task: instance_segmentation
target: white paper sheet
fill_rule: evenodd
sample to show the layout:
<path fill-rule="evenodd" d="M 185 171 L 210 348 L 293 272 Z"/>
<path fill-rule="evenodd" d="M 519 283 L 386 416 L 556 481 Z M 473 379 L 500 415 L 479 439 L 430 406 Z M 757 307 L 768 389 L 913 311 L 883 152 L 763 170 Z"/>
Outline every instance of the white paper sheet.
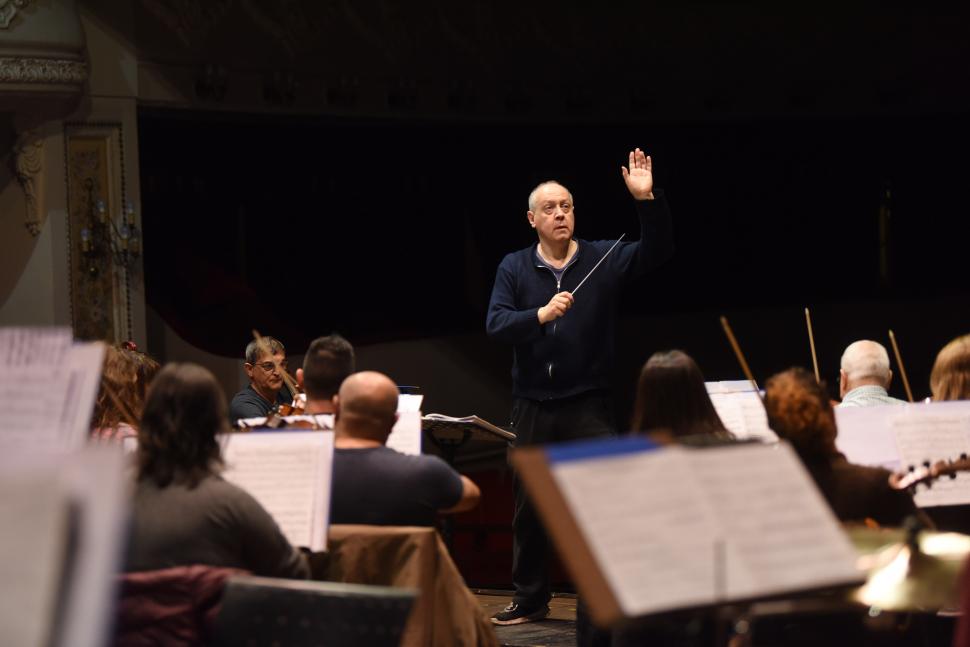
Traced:
<path fill-rule="evenodd" d="M 388 438 L 386 446 L 399 452 L 411 455 L 420 455 L 422 451 L 422 420 L 420 411 L 409 411 L 401 413 Z"/>
<path fill-rule="evenodd" d="M 690 450 L 675 448 L 555 463 L 551 471 L 600 567 L 626 615 L 633 616 L 724 601 L 859 581 L 853 548 L 809 476 L 787 444 L 734 446 Z"/>
<path fill-rule="evenodd" d="M 0 328 L 0 410 L 5 411 L 0 423 L 0 447 L 8 451 L 53 451 L 76 450 L 84 444 L 89 433 L 91 414 L 99 386 L 104 347 L 99 343 L 72 344 L 70 329 L 48 328 Z"/>
<path fill-rule="evenodd" d="M 925 462 L 934 463 L 941 460 L 958 459 L 962 453 L 970 453 L 970 411 L 924 407 L 907 407 L 908 411 L 891 417 L 890 427 L 897 443 L 902 471 L 910 466 L 919 467 Z M 970 504 L 970 473 L 960 471 L 954 479 L 944 477 L 933 482 L 932 487 L 918 487 L 914 499 L 919 507 Z"/>
<path fill-rule="evenodd" d="M 296 546 L 305 546 L 315 551 L 325 550 L 329 509 L 333 454 L 333 432 L 325 431 L 318 432 L 310 431 L 284 432 L 267 431 L 263 432 L 229 434 L 223 437 L 223 452 L 226 468 L 222 476 L 248 492 L 269 512 L 289 541 Z"/>
<path fill-rule="evenodd" d="M 398 413 L 413 412 L 420 412 L 424 397 L 423 395 L 413 394 L 400 394 L 398 401 Z"/>
<path fill-rule="evenodd" d="M 0 644 L 42 647 L 51 644 L 55 610 L 65 564 L 68 523 L 69 499 L 61 483 L 41 471 L 26 474 L 12 475 L 0 473 L 0 581 L 4 582 L 0 590 Z"/>
<path fill-rule="evenodd" d="M 905 408 L 914 405 L 882 405 L 869 407 L 835 407 L 838 434 L 835 442 L 838 450 L 843 453 L 850 462 L 858 464 L 883 467 L 892 471 L 898 471 L 900 467 L 900 456 L 895 437 L 891 430 L 891 419 L 903 412 Z"/>
<path fill-rule="evenodd" d="M 755 439 L 765 442 L 776 442 L 779 438 L 769 427 L 763 403 L 758 393 L 751 390 L 750 390 L 714 393 L 710 394 L 711 401 L 725 427 L 739 439 Z"/>
<path fill-rule="evenodd" d="M 60 571 L 59 591 L 63 598 L 63 605 L 51 644 L 68 647 L 93 647 L 107 644 L 116 595 L 116 576 L 121 567 L 128 514 L 128 493 L 124 458 L 118 446 L 99 445 L 89 447 L 72 454 L 0 454 L 0 473 L 8 476 L 25 475 L 44 479 L 53 484 L 68 497 L 71 507 L 71 541 L 63 534 L 59 538 L 69 554 L 66 567 Z M 33 491 L 19 493 L 33 503 Z M 1 639 L 2 644 L 19 644 Z M 0 625 L 0 636 L 5 629 Z"/>
<path fill-rule="evenodd" d="M 856 554 L 833 513 L 795 453 L 786 442 L 771 446 L 743 445 L 718 449 L 693 451 L 686 454 L 691 466 L 690 471 L 702 486 L 722 530 L 729 562 L 736 567 L 727 569 L 726 593 L 729 598 L 741 598 L 830 585 L 850 579 L 855 575 L 854 565 Z"/>

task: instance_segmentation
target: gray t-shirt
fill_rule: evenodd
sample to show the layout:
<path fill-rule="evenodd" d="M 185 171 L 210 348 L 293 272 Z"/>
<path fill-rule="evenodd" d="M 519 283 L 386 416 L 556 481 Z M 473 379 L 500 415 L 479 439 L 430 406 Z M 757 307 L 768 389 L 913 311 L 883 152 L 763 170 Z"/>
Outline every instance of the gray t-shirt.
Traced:
<path fill-rule="evenodd" d="M 406 455 L 384 446 L 370 448 L 336 449 L 334 457 L 330 521 L 335 524 L 395 525 L 433 526 L 438 511 L 453 507 L 461 499 L 463 487 L 460 475 L 437 456 L 425 455 Z"/>
<path fill-rule="evenodd" d="M 197 564 L 240 568 L 262 576 L 306 579 L 310 574 L 306 561 L 299 551 L 293 548 L 265 509 L 249 493 L 217 476 L 208 476 L 192 489 L 183 484 L 171 484 L 161 489 L 150 479 L 138 481 L 134 495 L 130 542 L 126 562 L 126 571 L 142 571 Z"/>

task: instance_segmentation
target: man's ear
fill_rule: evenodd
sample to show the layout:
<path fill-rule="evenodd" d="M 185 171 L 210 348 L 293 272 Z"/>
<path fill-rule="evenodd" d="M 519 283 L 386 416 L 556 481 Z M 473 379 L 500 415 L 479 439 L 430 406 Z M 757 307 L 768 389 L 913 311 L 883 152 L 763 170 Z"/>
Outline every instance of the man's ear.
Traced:
<path fill-rule="evenodd" d="M 335 422 L 340 413 L 340 403 L 338 394 L 334 394 L 331 399 L 333 406 L 334 410 Z"/>
<path fill-rule="evenodd" d="M 253 375 L 254 367 L 253 365 L 248 363 L 244 363 L 244 369 L 249 379 L 251 380 L 253 379 Z"/>
<path fill-rule="evenodd" d="M 892 382 L 893 376 L 893 372 L 891 369 L 888 371 L 888 375 L 886 383 L 886 388 L 888 392 L 888 390 Z"/>
<path fill-rule="evenodd" d="M 840 399 L 846 395 L 847 391 L 847 384 L 848 380 L 847 378 L 847 374 L 844 369 L 840 369 L 839 388 L 840 386 Z"/>
<path fill-rule="evenodd" d="M 301 389 L 304 389 L 304 372 L 302 368 L 298 368 L 295 373 L 296 381 L 298 385 Z"/>
<path fill-rule="evenodd" d="M 535 228 L 535 213 L 530 210 L 531 211 L 527 211 L 527 218 L 532 228 Z"/>

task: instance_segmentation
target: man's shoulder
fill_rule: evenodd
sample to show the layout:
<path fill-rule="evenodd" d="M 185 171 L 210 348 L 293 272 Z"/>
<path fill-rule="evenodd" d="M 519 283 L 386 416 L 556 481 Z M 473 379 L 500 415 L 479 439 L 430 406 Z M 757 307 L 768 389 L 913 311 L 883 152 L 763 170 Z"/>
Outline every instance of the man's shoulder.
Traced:
<path fill-rule="evenodd" d="M 422 454 L 416 455 L 403 453 L 385 446 L 361 449 L 349 449 L 337 448 L 335 455 L 335 460 L 351 460 L 355 462 L 379 464 L 382 469 L 398 469 L 409 472 L 440 471 L 444 470 L 455 471 L 445 461 L 435 455 Z"/>
<path fill-rule="evenodd" d="M 249 386 L 247 386 L 235 393 L 231 400 L 231 403 L 259 402 L 260 396 Z"/>
<path fill-rule="evenodd" d="M 524 248 L 507 253 L 503 258 L 499 266 L 512 266 L 524 263 L 531 263 L 531 259 L 536 250 L 536 244 L 534 243 Z"/>

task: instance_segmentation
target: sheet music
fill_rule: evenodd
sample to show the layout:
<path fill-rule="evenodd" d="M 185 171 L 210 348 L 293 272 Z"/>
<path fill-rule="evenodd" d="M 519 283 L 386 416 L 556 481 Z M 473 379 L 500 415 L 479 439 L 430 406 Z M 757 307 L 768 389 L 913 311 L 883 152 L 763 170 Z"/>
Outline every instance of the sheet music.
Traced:
<path fill-rule="evenodd" d="M 0 644 L 43 647 L 51 643 L 57 601 L 65 559 L 69 500 L 61 484 L 47 474 L 35 473 L 23 475 L 0 474 L 0 581 L 4 582 L 0 590 Z"/>
<path fill-rule="evenodd" d="M 411 412 L 420 412 L 424 397 L 423 395 L 415 394 L 400 394 L 398 401 L 398 413 Z"/>
<path fill-rule="evenodd" d="M 283 533 L 294 546 L 305 546 L 318 552 L 326 548 L 326 530 L 328 521 L 333 454 L 333 432 L 298 431 L 230 434 L 223 437 L 223 454 L 226 466 L 223 477 L 248 491 L 271 514 Z"/>
<path fill-rule="evenodd" d="M 777 442 L 778 437 L 769 427 L 764 407 L 759 394 L 751 390 L 749 383 L 749 389 L 745 391 L 718 392 L 710 394 L 711 401 L 725 427 L 739 439 L 755 439 L 765 442 Z"/>
<path fill-rule="evenodd" d="M 775 445 L 740 445 L 711 450 L 696 450 L 685 454 L 691 466 L 689 471 L 704 489 L 707 501 L 718 521 L 726 541 L 727 568 L 725 589 L 728 598 L 745 598 L 773 593 L 831 585 L 857 577 L 854 565 L 856 554 L 828 505 L 790 446 L 786 442 Z"/>
<path fill-rule="evenodd" d="M 120 571 L 127 528 L 128 492 L 123 454 L 118 446 L 98 445 L 70 454 L 0 454 L 0 475 L 24 475 L 44 481 L 64 494 L 71 507 L 70 522 L 72 541 L 67 543 L 67 532 L 51 535 L 60 541 L 61 550 L 69 546 L 68 559 L 57 562 L 64 567 L 58 571 L 58 593 L 63 597 L 58 623 L 46 644 L 75 647 L 94 647 L 107 644 L 110 624 L 116 598 L 116 574 Z M 32 504 L 44 497 L 43 491 L 36 499 L 39 484 L 26 493 L 21 489 L 10 491 L 0 486 L 0 491 L 18 494 Z M 32 539 L 42 545 L 48 538 L 38 534 Z M 13 527 L 0 523 L 0 536 Z M 18 558 L 17 554 L 4 551 L 0 557 Z M 4 590 L 18 591 L 5 579 Z M 1 644 L 21 644 L 0 639 Z M 0 634 L 9 625 L 1 623 Z"/>
<path fill-rule="evenodd" d="M 747 392 L 753 392 L 755 389 L 750 380 L 729 380 L 727 381 L 717 381 L 705 382 L 705 386 L 707 390 L 708 394 L 715 394 Z"/>
<path fill-rule="evenodd" d="M 716 520 L 706 506 L 697 505 L 703 496 L 695 481 L 683 477 L 684 461 L 679 451 L 658 451 L 555 464 L 553 474 L 597 561 L 614 591 L 624 612 L 629 615 L 702 604 L 714 596 L 714 547 L 711 539 L 717 536 Z"/>
<path fill-rule="evenodd" d="M 386 442 L 386 446 L 402 453 L 412 455 L 420 455 L 422 451 L 422 420 L 420 411 L 401 412 Z"/>
<path fill-rule="evenodd" d="M 119 446 L 103 445 L 84 447 L 81 451 L 63 457 L 57 473 L 71 493 L 76 522 L 76 548 L 66 585 L 68 603 L 62 618 L 57 644 L 71 647 L 88 645 L 92 647 L 107 644 L 116 603 L 116 574 L 121 571 L 127 538 L 130 500 L 125 458 Z"/>
<path fill-rule="evenodd" d="M 0 410 L 5 411 L 0 423 L 0 447 L 7 449 L 48 450 L 75 450 L 83 445 L 88 436 L 91 414 L 99 386 L 104 347 L 99 343 L 73 344 L 70 330 L 57 328 L 0 328 Z"/>
<path fill-rule="evenodd" d="M 899 415 L 907 408 L 914 405 L 882 405 L 867 407 L 835 407 L 838 434 L 835 442 L 838 449 L 851 463 L 881 467 L 894 471 L 900 471 L 900 456 L 895 435 L 891 430 L 891 419 Z"/>
<path fill-rule="evenodd" d="M 625 615 L 633 616 L 756 596 L 858 581 L 853 550 L 834 517 L 797 458 L 787 446 L 748 445 L 690 450 L 674 448 L 553 463 L 552 474 Z"/>
<path fill-rule="evenodd" d="M 963 453 L 970 453 L 970 413 L 958 410 L 943 411 L 926 407 L 921 407 L 892 417 L 890 426 L 897 443 L 903 471 L 910 466 L 920 466 L 926 461 L 933 463 L 941 460 L 956 459 Z M 954 480 L 948 477 L 937 479 L 930 488 L 918 487 L 914 499 L 919 507 L 966 504 L 970 503 L 970 473 L 959 472 Z"/>

